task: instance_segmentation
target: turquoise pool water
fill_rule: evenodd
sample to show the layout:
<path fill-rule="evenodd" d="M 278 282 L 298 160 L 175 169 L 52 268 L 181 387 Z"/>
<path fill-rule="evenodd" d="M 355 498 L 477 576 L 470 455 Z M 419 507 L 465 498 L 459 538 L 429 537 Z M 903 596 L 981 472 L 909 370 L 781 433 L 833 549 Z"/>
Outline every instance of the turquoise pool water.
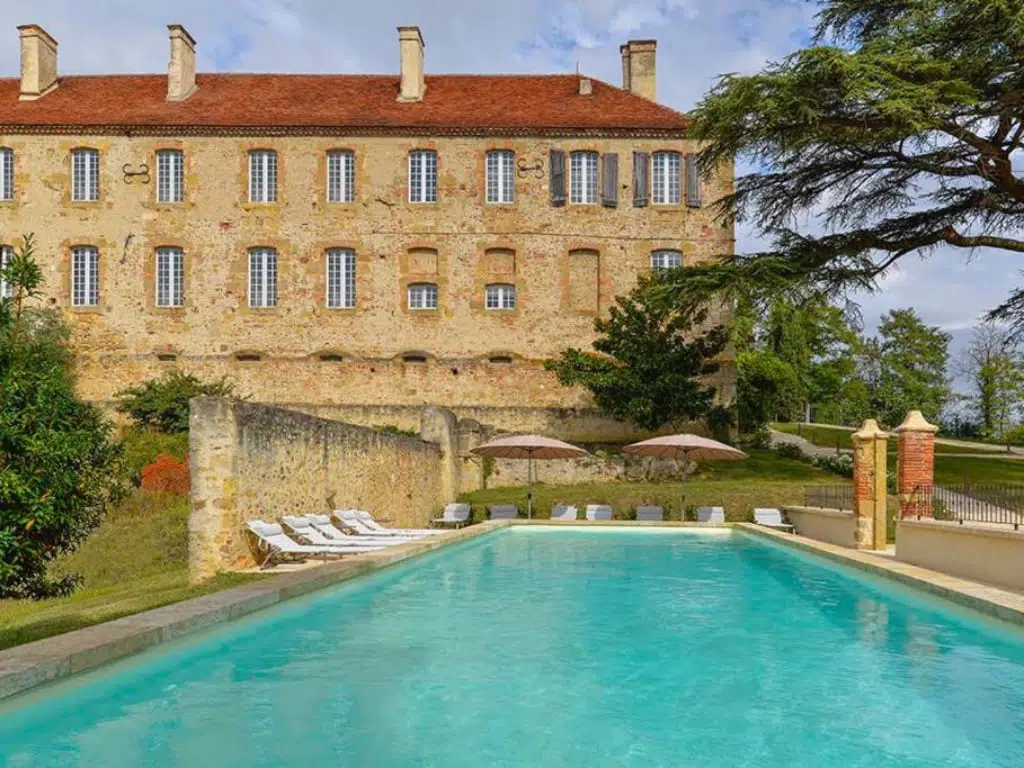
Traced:
<path fill-rule="evenodd" d="M 1024 761 L 1024 634 L 745 536 L 661 532 L 512 529 L 285 606 L 27 697 L 0 710 L 0 764 L 7 766 L 459 766 L 957 766 L 1020 766 Z"/>

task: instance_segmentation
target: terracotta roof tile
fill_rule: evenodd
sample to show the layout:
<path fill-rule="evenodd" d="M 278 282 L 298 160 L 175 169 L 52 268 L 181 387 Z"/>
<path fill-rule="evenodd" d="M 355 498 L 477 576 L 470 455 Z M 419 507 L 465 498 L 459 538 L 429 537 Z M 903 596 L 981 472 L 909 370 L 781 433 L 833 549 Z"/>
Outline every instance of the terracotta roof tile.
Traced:
<path fill-rule="evenodd" d="M 397 103 L 398 75 L 199 74 L 197 92 L 185 102 L 166 102 L 166 76 L 158 75 L 63 76 L 57 89 L 35 101 L 18 101 L 19 80 L 0 78 L 0 129 L 9 132 L 30 130 L 61 131 L 76 127 L 91 130 L 126 128 L 175 131 L 238 130 L 328 130 L 363 132 L 458 133 L 633 132 L 682 133 L 688 122 L 683 114 L 594 79 L 592 96 L 579 96 L 576 75 L 427 75 L 425 99 L 418 103 Z"/>

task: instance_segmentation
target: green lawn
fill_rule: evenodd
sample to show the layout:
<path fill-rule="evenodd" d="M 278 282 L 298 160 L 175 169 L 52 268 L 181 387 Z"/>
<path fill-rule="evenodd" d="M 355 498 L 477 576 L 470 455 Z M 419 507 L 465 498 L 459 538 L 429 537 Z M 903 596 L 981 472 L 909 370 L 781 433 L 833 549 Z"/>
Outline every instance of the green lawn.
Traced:
<path fill-rule="evenodd" d="M 851 436 L 856 430 L 852 428 L 829 427 L 820 425 L 804 425 L 793 423 L 772 423 L 772 428 L 780 432 L 791 434 L 798 434 L 816 446 L 848 449 L 852 448 Z M 977 454 L 981 456 L 997 455 L 1005 452 L 1005 447 L 993 446 L 990 450 L 937 443 L 934 450 L 938 454 Z M 896 439 L 889 439 L 888 448 L 889 453 L 895 453 L 897 449 Z"/>
<path fill-rule="evenodd" d="M 745 461 L 702 464 L 687 480 L 686 506 L 724 506 L 728 521 L 747 521 L 754 506 L 777 506 L 802 502 L 806 485 L 842 485 L 851 482 L 799 461 L 780 458 L 771 451 L 750 451 L 751 458 Z M 534 507 L 537 517 L 548 518 L 552 506 L 557 503 L 576 504 L 582 512 L 586 503 L 606 503 L 612 505 L 617 519 L 631 518 L 634 507 L 643 504 L 663 505 L 669 519 L 680 519 L 680 485 L 678 481 L 657 483 L 639 481 L 598 483 L 563 486 L 538 485 L 534 490 Z M 486 504 L 517 503 L 524 514 L 526 509 L 525 488 L 516 487 L 489 489 L 463 494 L 459 500 L 473 504 L 475 520 L 486 519 Z"/>
<path fill-rule="evenodd" d="M 986 457 L 982 456 L 949 457 L 936 456 L 934 477 L 936 484 L 959 485 L 967 481 L 978 484 L 1024 484 L 1024 460 Z"/>
<path fill-rule="evenodd" d="M 86 578 L 83 586 L 71 597 L 37 601 L 0 600 L 0 649 L 103 622 L 227 588 L 262 577 L 248 574 L 224 575 L 195 586 L 187 582 L 187 498 L 147 493 L 140 491 L 112 513 L 76 553 L 54 564 L 55 570 L 79 572 Z"/>

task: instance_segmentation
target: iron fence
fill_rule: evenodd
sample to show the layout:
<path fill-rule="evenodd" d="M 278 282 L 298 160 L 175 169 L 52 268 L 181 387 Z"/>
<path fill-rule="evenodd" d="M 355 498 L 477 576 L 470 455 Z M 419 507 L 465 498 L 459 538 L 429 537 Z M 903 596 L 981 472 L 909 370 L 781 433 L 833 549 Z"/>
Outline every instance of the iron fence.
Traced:
<path fill-rule="evenodd" d="M 1008 525 L 1018 531 L 1024 522 L 1024 484 L 964 484 L 960 485 L 924 486 L 916 488 L 904 510 L 904 515 L 912 517 L 931 517 L 937 520 Z"/>
<path fill-rule="evenodd" d="M 854 488 L 849 485 L 830 485 L 826 486 L 805 486 L 804 502 L 805 506 L 826 509 L 854 510 Z"/>

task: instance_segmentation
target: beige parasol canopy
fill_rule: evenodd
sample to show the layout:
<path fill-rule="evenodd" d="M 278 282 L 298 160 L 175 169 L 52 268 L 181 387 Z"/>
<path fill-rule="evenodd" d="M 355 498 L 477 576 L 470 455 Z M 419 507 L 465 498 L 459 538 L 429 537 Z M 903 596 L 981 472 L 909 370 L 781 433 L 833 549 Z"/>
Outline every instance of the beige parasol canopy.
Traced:
<path fill-rule="evenodd" d="M 685 485 L 687 464 L 691 461 L 717 461 L 740 460 L 748 458 L 747 453 L 715 440 L 697 435 L 686 433 L 659 437 L 625 446 L 622 450 L 627 453 L 682 460 L 681 519 L 685 513 Z"/>
<path fill-rule="evenodd" d="M 532 485 L 534 477 L 533 460 L 563 459 L 578 458 L 589 454 L 583 449 L 558 440 L 537 435 L 521 435 L 497 439 L 472 449 L 471 453 L 482 456 L 498 458 L 529 459 L 528 472 L 528 516 L 532 518 Z"/>
<path fill-rule="evenodd" d="M 668 436 L 658 437 L 626 446 L 622 450 L 628 453 L 691 461 L 743 460 L 749 456 L 740 450 L 712 439 L 692 434 L 677 434 Z"/>

